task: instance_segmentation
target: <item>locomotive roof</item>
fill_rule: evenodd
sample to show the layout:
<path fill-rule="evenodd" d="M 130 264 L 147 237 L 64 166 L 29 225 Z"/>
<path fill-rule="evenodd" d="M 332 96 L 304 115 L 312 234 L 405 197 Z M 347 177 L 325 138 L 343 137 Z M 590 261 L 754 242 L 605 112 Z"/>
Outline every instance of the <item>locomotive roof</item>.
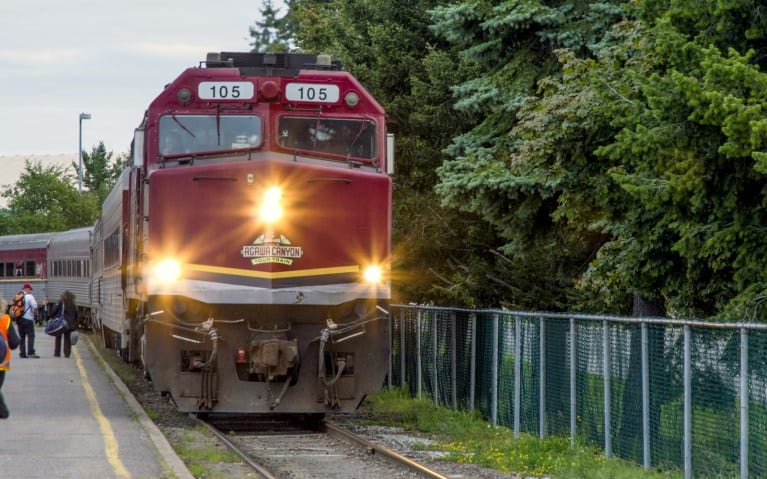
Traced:
<path fill-rule="evenodd" d="M 243 74 L 250 75 L 283 76 L 296 76 L 300 70 L 326 70 L 343 71 L 341 64 L 339 60 L 331 60 L 329 56 L 321 55 L 290 53 L 227 52 L 226 52 L 208 53 L 205 63 L 206 68 L 239 68 Z"/>

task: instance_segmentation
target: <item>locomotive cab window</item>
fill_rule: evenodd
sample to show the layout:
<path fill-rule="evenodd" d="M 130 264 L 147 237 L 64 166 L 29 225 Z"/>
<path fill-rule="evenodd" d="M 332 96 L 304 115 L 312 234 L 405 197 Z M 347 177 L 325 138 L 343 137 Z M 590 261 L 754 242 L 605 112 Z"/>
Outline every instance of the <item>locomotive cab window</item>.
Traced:
<path fill-rule="evenodd" d="M 372 159 L 376 156 L 375 139 L 375 124 L 372 120 L 323 118 L 313 117 L 290 117 L 284 116 L 279 119 L 278 134 L 278 143 L 284 148 L 306 150 L 349 158 Z"/>
<path fill-rule="evenodd" d="M 259 116 L 227 115 L 163 115 L 159 121 L 159 151 L 161 155 L 178 155 L 229 150 L 256 148 L 262 144 L 262 122 Z"/>

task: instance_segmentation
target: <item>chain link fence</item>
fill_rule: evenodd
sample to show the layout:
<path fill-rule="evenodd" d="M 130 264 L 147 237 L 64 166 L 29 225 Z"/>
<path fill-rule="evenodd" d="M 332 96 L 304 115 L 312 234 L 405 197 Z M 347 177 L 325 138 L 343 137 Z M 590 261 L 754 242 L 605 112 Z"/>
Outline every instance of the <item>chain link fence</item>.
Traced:
<path fill-rule="evenodd" d="M 527 433 L 542 437 L 554 435 L 602 448 L 607 456 L 632 461 L 647 468 L 680 469 L 686 477 L 767 478 L 767 355 L 767 324 L 747 323 L 717 323 L 693 320 L 457 309 L 396 305 L 391 310 L 392 351 L 388 385 L 407 388 L 413 396 L 430 398 L 440 405 L 459 410 L 478 410 L 494 424 L 512 428 L 516 435 Z"/>

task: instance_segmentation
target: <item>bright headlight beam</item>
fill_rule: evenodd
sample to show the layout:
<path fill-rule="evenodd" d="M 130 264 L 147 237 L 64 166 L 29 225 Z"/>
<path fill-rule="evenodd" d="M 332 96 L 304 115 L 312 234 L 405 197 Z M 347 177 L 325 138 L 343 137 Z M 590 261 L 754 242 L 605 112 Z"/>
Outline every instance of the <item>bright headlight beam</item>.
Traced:
<path fill-rule="evenodd" d="M 270 223 L 275 221 L 279 219 L 282 215 L 282 208 L 278 205 L 270 205 L 264 204 L 261 209 L 261 216 L 264 221 Z"/>
<path fill-rule="evenodd" d="M 271 187 L 265 191 L 263 199 L 265 203 L 279 203 L 282 195 L 282 190 L 278 187 Z"/>
<path fill-rule="evenodd" d="M 177 261 L 170 259 L 165 259 L 156 264 L 155 271 L 155 275 L 157 279 L 163 282 L 169 282 L 177 280 L 180 276 L 181 269 L 180 265 Z"/>
<path fill-rule="evenodd" d="M 273 222 L 277 220 L 282 216 L 283 210 L 281 205 L 282 191 L 279 187 L 273 187 L 268 189 L 264 192 L 263 201 L 260 211 L 261 217 L 265 222 Z"/>
<path fill-rule="evenodd" d="M 380 283 L 382 279 L 383 275 L 382 271 L 380 267 L 376 265 L 368 266 L 364 271 L 363 276 L 366 281 L 370 283 Z"/>

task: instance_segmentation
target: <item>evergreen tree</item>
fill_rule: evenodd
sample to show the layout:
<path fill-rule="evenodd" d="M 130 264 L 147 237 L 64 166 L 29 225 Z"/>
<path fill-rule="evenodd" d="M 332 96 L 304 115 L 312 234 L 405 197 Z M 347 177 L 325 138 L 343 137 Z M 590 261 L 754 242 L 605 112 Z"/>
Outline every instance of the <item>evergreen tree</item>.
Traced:
<path fill-rule="evenodd" d="M 613 141 L 595 152 L 619 164 L 610 174 L 635 203 L 632 214 L 612 223 L 620 244 L 644 244 L 625 256 L 654 274 L 657 294 L 665 299 L 674 314 L 689 316 L 719 316 L 738 320 L 767 318 L 767 311 L 761 298 L 767 290 L 767 277 L 762 266 L 767 258 L 767 242 L 760 232 L 767 222 L 764 156 L 766 122 L 761 113 L 765 108 L 765 21 L 751 13 L 760 9 L 760 2 L 723 2 L 709 1 L 652 2 L 638 5 L 637 15 L 649 28 L 642 50 L 627 42 L 620 53 L 622 60 L 629 53 L 637 59 L 623 73 L 636 79 L 631 109 L 612 109 L 613 123 L 622 127 Z M 593 267 L 598 281 L 618 262 L 615 254 L 606 254 Z"/>
<path fill-rule="evenodd" d="M 759 232 L 764 224 L 763 132 L 764 86 L 759 62 L 765 61 L 763 20 L 747 14 L 759 7 L 753 2 L 690 2 L 642 2 L 611 28 L 591 28 L 591 32 L 608 32 L 578 46 L 551 10 L 537 3 L 516 3 L 473 11 L 456 6 L 437 12 L 437 24 L 446 37 L 466 45 L 466 53 L 487 64 L 483 74 L 455 89 L 463 97 L 458 106 L 486 110 L 486 121 L 453 142 L 450 151 L 454 158 L 441 167 L 439 191 L 449 205 L 483 215 L 507 240 L 500 251 L 520 265 L 510 278 L 535 270 L 541 292 L 552 291 L 545 278 L 562 278 L 562 304 L 592 311 L 631 312 L 631 298 L 663 303 L 673 315 L 741 317 L 748 306 L 751 317 L 763 317 L 765 242 Z M 528 49 L 525 56 L 489 61 L 507 49 L 495 49 L 514 40 L 500 34 L 507 30 L 519 46 L 545 38 L 553 45 L 558 64 L 547 63 L 545 44 Z M 607 27 L 620 17 L 602 4 L 597 24 Z M 568 280 L 583 293 L 574 299 Z M 531 302 L 546 307 L 545 296 Z M 588 16 L 572 14 L 567 18 L 584 20 Z M 519 81 L 531 75 L 528 89 Z M 518 37 L 532 28 L 535 35 Z"/>
<path fill-rule="evenodd" d="M 473 77 L 453 87 L 456 108 L 480 118 L 466 133 L 456 136 L 446 151 L 451 155 L 438 169 L 440 179 L 437 190 L 446 206 L 478 215 L 492 225 L 500 239 L 493 249 L 495 257 L 489 269 L 497 282 L 508 286 L 496 302 L 511 308 L 565 310 L 580 302 L 575 283 L 605 239 L 603 234 L 563 215 L 563 194 L 571 194 L 573 199 L 591 193 L 573 181 L 590 181 L 593 177 L 593 155 L 587 144 L 610 138 L 609 121 L 589 115 L 593 96 L 573 88 L 555 97 L 551 96 L 562 76 L 561 55 L 565 51 L 590 57 L 613 23 L 624 16 L 621 7 L 609 2 L 505 2 L 473 1 L 453 4 L 433 9 L 434 31 L 461 50 L 461 56 L 476 65 Z M 571 161 L 575 164 L 565 169 L 556 163 Z M 527 122 L 526 130 L 520 130 L 519 122 Z"/>
<path fill-rule="evenodd" d="M 284 15 L 279 18 L 280 10 L 274 7 L 272 0 L 265 0 L 260 11 L 261 17 L 260 21 L 257 20 L 254 27 L 250 27 L 250 35 L 253 39 L 250 44 L 253 52 L 270 53 L 282 53 L 290 51 L 292 32 L 291 26 Z M 294 2 L 288 1 L 288 5 Z"/>
<path fill-rule="evenodd" d="M 127 165 L 127 157 L 118 157 L 113 160 L 113 152 L 107 152 L 103 142 L 99 142 L 99 145 L 93 147 L 91 153 L 83 152 L 83 174 L 82 178 L 84 187 L 96 194 L 98 204 L 101 205 L 116 181 L 122 171 Z M 79 164 L 73 162 L 73 167 L 79 175 Z"/>

